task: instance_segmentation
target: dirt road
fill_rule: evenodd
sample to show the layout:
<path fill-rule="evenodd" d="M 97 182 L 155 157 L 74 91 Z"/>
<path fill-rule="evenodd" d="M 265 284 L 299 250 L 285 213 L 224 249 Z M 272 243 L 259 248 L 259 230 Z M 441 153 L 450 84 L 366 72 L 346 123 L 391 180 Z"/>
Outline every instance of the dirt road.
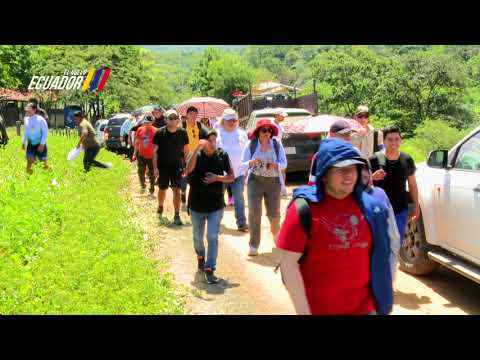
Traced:
<path fill-rule="evenodd" d="M 134 206 L 139 209 L 138 220 L 144 226 L 148 236 L 155 239 L 149 255 L 158 258 L 166 258 L 170 260 L 171 270 L 177 282 L 188 290 L 187 303 L 188 311 L 193 314 L 291 314 L 295 313 L 288 294 L 281 281 L 279 274 L 273 272 L 277 255 L 267 219 L 262 219 L 262 241 L 259 251 L 260 255 L 251 259 L 246 255 L 248 250 L 248 235 L 237 231 L 232 207 L 226 208 L 219 238 L 219 250 L 216 275 L 221 279 L 218 285 L 209 285 L 204 282 L 201 274 L 196 271 L 196 258 L 193 248 L 191 223 L 185 211 L 181 215 L 185 225 L 181 227 L 172 226 L 173 210 L 170 190 L 165 204 L 166 218 L 160 221 L 156 215 L 157 198 L 140 192 L 137 177 L 132 167 L 131 193 Z M 449 270 L 441 268 L 429 277 L 414 277 L 399 271 L 397 277 L 393 314 L 480 314 L 480 286 Z M 294 178 L 289 184 L 288 189 L 290 194 L 293 189 L 304 181 L 300 178 Z M 289 199 L 282 199 L 282 210 L 286 207 Z"/>

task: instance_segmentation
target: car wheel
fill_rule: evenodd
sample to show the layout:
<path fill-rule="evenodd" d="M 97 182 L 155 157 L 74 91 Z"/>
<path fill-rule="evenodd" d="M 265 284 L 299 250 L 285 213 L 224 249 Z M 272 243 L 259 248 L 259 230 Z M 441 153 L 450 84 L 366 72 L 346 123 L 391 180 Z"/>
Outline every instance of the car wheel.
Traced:
<path fill-rule="evenodd" d="M 423 217 L 421 215 L 417 222 L 414 222 L 408 219 L 404 242 L 399 251 L 399 266 L 402 271 L 414 275 L 426 275 L 432 272 L 437 268 L 438 264 L 428 258 L 428 254 L 429 246 L 426 240 L 423 221 Z"/>

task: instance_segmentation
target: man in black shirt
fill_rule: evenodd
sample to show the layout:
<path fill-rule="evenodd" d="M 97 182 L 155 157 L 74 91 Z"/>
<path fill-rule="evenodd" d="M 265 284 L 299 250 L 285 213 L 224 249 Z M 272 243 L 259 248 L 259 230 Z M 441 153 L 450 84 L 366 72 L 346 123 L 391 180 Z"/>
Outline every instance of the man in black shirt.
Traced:
<path fill-rule="evenodd" d="M 214 274 L 218 250 L 218 239 L 220 224 L 223 216 L 224 202 L 224 194 L 223 183 L 231 183 L 234 179 L 234 173 L 227 153 L 216 147 L 217 132 L 209 130 L 206 140 L 200 140 L 198 145 L 191 154 L 187 164 L 187 174 L 189 178 L 190 189 L 188 199 L 188 205 L 192 219 L 194 248 L 197 255 L 198 269 L 205 271 L 205 281 L 210 284 L 219 282 Z M 204 231 L 207 222 L 207 241 L 208 245 L 207 260 L 205 264 Z"/>
<path fill-rule="evenodd" d="M 186 130 L 178 127 L 179 117 L 175 110 L 169 110 L 166 114 L 166 126 L 158 130 L 155 134 L 153 140 L 154 147 L 153 152 L 153 161 L 155 176 L 158 176 L 158 183 L 159 187 L 158 198 L 159 203 L 158 212 L 160 216 L 163 214 L 163 206 L 167 190 L 170 185 L 173 192 L 173 200 L 175 212 L 174 225 L 183 225 L 179 215 L 181 202 L 180 193 L 181 178 L 184 171 L 185 158 L 188 153 L 188 138 Z"/>
<path fill-rule="evenodd" d="M 163 114 L 164 111 L 162 107 L 158 106 L 157 106 L 153 108 L 152 114 L 155 119 L 153 125 L 154 127 L 159 128 L 160 128 L 167 125 L 166 124 L 165 118 Z"/>
<path fill-rule="evenodd" d="M 418 199 L 418 190 L 415 175 L 416 167 L 413 159 L 407 154 L 399 151 L 402 140 L 399 128 L 395 126 L 388 126 L 383 131 L 385 150 L 377 152 L 369 159 L 373 172 L 372 177 L 374 185 L 382 188 L 386 193 L 393 207 L 400 237 L 402 243 L 404 238 L 408 215 L 408 195 L 406 187 L 407 181 L 410 196 L 414 205 L 412 220 L 416 221 L 420 215 L 420 211 Z"/>

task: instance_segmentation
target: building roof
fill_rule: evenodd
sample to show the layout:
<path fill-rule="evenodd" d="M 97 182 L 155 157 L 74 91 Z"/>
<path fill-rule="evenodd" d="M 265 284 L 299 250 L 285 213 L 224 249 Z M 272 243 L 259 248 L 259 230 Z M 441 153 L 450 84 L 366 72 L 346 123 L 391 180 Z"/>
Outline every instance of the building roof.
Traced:
<path fill-rule="evenodd" d="M 23 92 L 16 90 L 4 88 L 0 88 L 0 100 L 17 101 L 28 101 L 32 94 L 27 92 Z"/>

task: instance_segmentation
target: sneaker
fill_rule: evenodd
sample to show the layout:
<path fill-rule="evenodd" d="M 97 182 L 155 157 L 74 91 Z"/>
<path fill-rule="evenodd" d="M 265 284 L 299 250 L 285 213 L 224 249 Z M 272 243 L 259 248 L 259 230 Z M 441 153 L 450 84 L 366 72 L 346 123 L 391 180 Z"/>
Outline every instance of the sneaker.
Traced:
<path fill-rule="evenodd" d="M 238 231 L 243 232 L 245 233 L 249 231 L 249 229 L 248 225 L 242 225 L 244 226 L 239 226 L 238 229 Z"/>
<path fill-rule="evenodd" d="M 197 257 L 198 265 L 198 269 L 199 271 L 203 271 L 204 270 L 205 262 L 205 258 L 203 257 Z"/>
<path fill-rule="evenodd" d="M 206 269 L 204 274 L 205 280 L 208 284 L 214 284 L 218 283 L 218 279 L 214 274 L 214 273 L 212 269 Z"/>
<path fill-rule="evenodd" d="M 182 226 L 183 224 L 181 220 L 179 215 L 178 214 L 174 216 L 174 220 L 173 221 L 174 225 Z"/>
<path fill-rule="evenodd" d="M 249 256 L 256 256 L 258 255 L 258 251 L 255 247 L 251 246 L 250 245 L 250 249 L 248 255 Z"/>
<path fill-rule="evenodd" d="M 157 214 L 159 214 L 161 216 L 163 213 L 163 207 L 161 206 L 159 206 L 157 210 Z"/>
<path fill-rule="evenodd" d="M 183 193 L 181 195 L 181 202 L 182 204 L 186 204 L 186 195 L 187 194 Z"/>
<path fill-rule="evenodd" d="M 234 204 L 234 199 L 233 197 L 229 197 L 228 204 L 228 206 L 233 206 Z"/>

